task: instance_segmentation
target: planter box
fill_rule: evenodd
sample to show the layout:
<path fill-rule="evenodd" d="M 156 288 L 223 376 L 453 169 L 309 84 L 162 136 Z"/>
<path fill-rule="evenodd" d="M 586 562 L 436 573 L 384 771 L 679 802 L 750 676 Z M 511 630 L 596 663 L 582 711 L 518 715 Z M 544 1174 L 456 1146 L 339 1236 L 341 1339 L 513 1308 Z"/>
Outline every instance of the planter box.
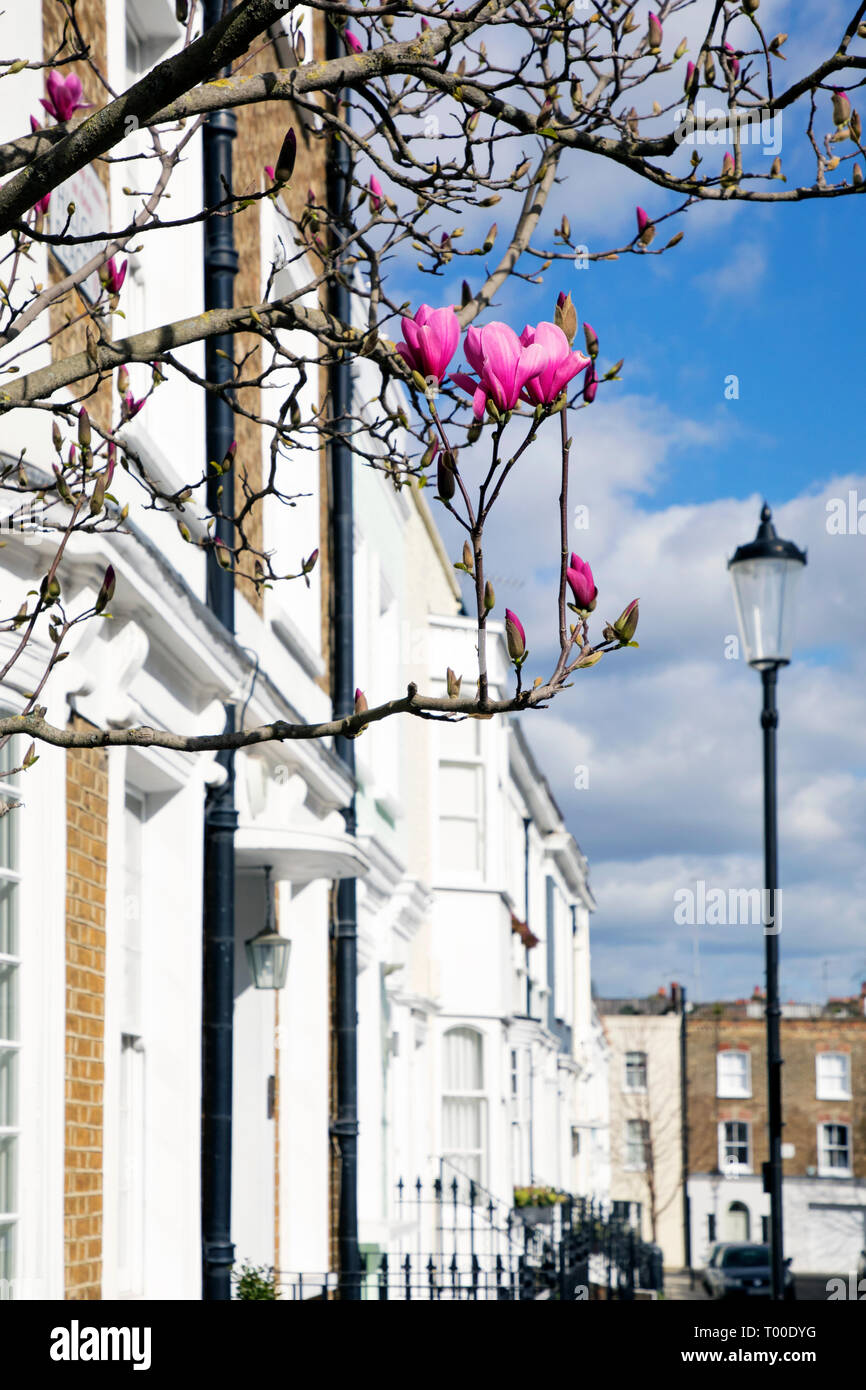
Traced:
<path fill-rule="evenodd" d="M 555 1207 L 551 1205 L 545 1206 L 531 1205 L 514 1208 L 518 1216 L 527 1225 L 553 1225 Z"/>

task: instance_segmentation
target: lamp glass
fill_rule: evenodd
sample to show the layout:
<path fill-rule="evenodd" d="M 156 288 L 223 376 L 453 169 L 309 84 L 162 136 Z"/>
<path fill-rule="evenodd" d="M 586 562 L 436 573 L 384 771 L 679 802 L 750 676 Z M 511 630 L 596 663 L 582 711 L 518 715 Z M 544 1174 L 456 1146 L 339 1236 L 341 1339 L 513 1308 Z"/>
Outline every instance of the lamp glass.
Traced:
<path fill-rule="evenodd" d="M 778 556 L 746 559 L 732 562 L 730 568 L 736 606 L 747 662 L 757 670 L 791 662 L 797 589 L 804 565 L 801 560 Z"/>
<path fill-rule="evenodd" d="M 277 933 L 266 930 L 245 942 L 246 956 L 255 987 L 259 989 L 282 989 L 286 982 L 291 946 L 291 942 Z"/>

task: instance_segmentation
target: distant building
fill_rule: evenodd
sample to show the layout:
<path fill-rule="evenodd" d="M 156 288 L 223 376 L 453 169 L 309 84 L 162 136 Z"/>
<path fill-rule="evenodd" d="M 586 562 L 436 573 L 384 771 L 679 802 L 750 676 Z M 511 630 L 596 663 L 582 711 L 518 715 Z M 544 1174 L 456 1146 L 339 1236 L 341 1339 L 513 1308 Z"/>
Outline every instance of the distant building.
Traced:
<path fill-rule="evenodd" d="M 866 1024 L 860 1000 L 830 1000 L 826 1006 L 784 1005 L 781 1027 L 783 1106 L 783 1198 L 784 1248 L 796 1271 L 847 1273 L 855 1270 L 859 1253 L 866 1244 Z M 715 1241 L 736 1239 L 758 1241 L 768 1239 L 769 1197 L 763 1190 L 762 1164 L 767 1158 L 766 1041 L 762 999 L 757 991 L 752 1001 L 700 1006 L 688 1020 L 688 1121 L 690 1148 L 689 1190 L 694 1264 L 704 1264 Z"/>
<path fill-rule="evenodd" d="M 595 1000 L 609 1046 L 611 1190 L 614 1212 L 626 1217 L 645 1238 L 661 1245 L 665 1266 L 679 1269 L 685 1262 L 682 1190 L 683 1173 L 681 1077 L 680 1054 L 682 1021 L 679 988 L 674 984 L 669 997 L 663 989 L 653 998 Z"/>

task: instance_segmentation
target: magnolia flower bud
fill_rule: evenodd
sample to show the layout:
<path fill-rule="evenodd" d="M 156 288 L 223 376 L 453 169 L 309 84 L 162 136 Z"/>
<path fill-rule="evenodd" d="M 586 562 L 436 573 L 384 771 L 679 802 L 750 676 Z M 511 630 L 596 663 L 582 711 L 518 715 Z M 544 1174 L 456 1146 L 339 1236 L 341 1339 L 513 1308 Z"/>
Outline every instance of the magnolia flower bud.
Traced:
<path fill-rule="evenodd" d="M 472 292 L 468 282 L 464 280 L 462 283 L 461 300 L 462 307 L 464 307 L 470 303 L 472 299 Z"/>
<path fill-rule="evenodd" d="M 849 125 L 852 138 L 858 143 L 860 142 L 862 133 L 861 119 L 858 112 L 855 108 L 851 114 Z"/>
<path fill-rule="evenodd" d="M 836 127 L 844 126 L 848 123 L 851 113 L 851 108 L 850 101 L 845 91 L 839 90 L 834 90 L 832 98 L 833 117 Z"/>
<path fill-rule="evenodd" d="M 468 540 L 464 541 L 462 557 L 464 567 L 469 574 L 474 573 L 474 556 Z"/>
<path fill-rule="evenodd" d="M 590 365 L 585 374 L 583 392 L 583 399 L 586 404 L 591 404 L 595 399 L 597 392 L 597 377 L 595 371 L 594 365 Z"/>
<path fill-rule="evenodd" d="M 705 79 L 708 85 L 714 85 L 716 78 L 715 62 L 711 52 L 707 52 L 704 63 L 704 67 Z"/>
<path fill-rule="evenodd" d="M 437 466 L 437 484 L 439 495 L 444 501 L 450 501 L 455 494 L 456 486 L 453 465 L 453 459 L 450 453 L 444 453 L 440 456 Z"/>
<path fill-rule="evenodd" d="M 639 207 L 636 210 L 638 233 L 638 237 L 640 244 L 646 246 L 650 245 L 655 236 L 656 229 L 643 208 Z"/>
<path fill-rule="evenodd" d="M 496 239 L 498 228 L 495 222 L 490 228 L 483 243 L 482 250 L 486 253 L 492 249 Z"/>
<path fill-rule="evenodd" d="M 125 397 L 129 391 L 130 387 L 130 380 L 128 371 L 126 365 L 121 365 L 118 371 L 117 378 L 117 391 L 121 398 Z"/>
<path fill-rule="evenodd" d="M 291 178 L 295 164 L 297 149 L 297 140 L 294 128 L 290 128 L 287 133 L 282 144 L 275 168 L 275 178 L 278 183 L 287 183 Z"/>
<path fill-rule="evenodd" d="M 526 649 L 525 632 L 519 618 L 510 610 L 506 609 L 505 616 L 505 627 L 507 648 L 510 659 L 517 665 L 522 664 L 527 654 Z"/>
<path fill-rule="evenodd" d="M 626 608 L 613 625 L 613 629 L 617 637 L 624 643 L 631 641 L 638 624 L 639 614 L 639 600 L 635 598 Z"/>
<path fill-rule="evenodd" d="M 62 449 L 62 445 L 63 441 L 61 432 L 58 424 L 55 419 L 52 424 L 52 440 L 56 451 L 60 453 Z"/>
<path fill-rule="evenodd" d="M 780 157 L 776 157 L 771 167 L 771 177 L 773 178 L 782 179 L 782 166 Z"/>
<path fill-rule="evenodd" d="M 748 14 L 754 14 L 759 8 L 760 0 L 742 0 L 743 8 Z"/>
<path fill-rule="evenodd" d="M 473 420 L 467 430 L 467 442 L 470 444 L 477 442 L 481 435 L 483 426 L 481 420 Z"/>
<path fill-rule="evenodd" d="M 103 581 L 94 606 L 96 613 L 101 613 L 110 601 L 115 591 L 116 577 L 115 572 L 112 566 L 108 565 L 105 571 Z"/>
<path fill-rule="evenodd" d="M 78 420 L 78 439 L 79 445 L 83 448 L 89 448 L 91 441 L 91 429 L 88 412 L 83 406 L 79 411 Z"/>
<path fill-rule="evenodd" d="M 179 24 L 186 24 L 188 17 L 188 0 L 175 0 L 175 7 L 176 19 Z"/>
<path fill-rule="evenodd" d="M 90 501 L 90 511 L 91 515 L 96 515 L 101 512 L 104 506 L 104 499 L 107 480 L 105 471 L 97 475 L 92 495 Z"/>
<path fill-rule="evenodd" d="M 722 163 L 721 178 L 723 183 L 732 181 L 735 175 L 735 163 L 733 155 L 730 151 L 726 151 Z"/>
<path fill-rule="evenodd" d="M 492 611 L 495 605 L 495 592 L 489 579 L 485 584 L 483 604 L 485 613 Z"/>
<path fill-rule="evenodd" d="M 307 559 L 302 562 L 302 573 L 307 576 L 314 569 L 318 559 L 320 549 L 316 548 Z"/>
<path fill-rule="evenodd" d="M 564 333 L 570 346 L 572 345 L 577 331 L 577 318 L 576 309 L 571 299 L 571 295 L 560 292 L 554 312 L 554 322 Z"/>
<path fill-rule="evenodd" d="M 446 678 L 447 694 L 449 698 L 454 699 L 459 698 L 460 690 L 462 681 L 462 677 L 457 677 L 452 668 L 447 667 Z"/>
<path fill-rule="evenodd" d="M 584 322 L 584 334 L 587 351 L 593 361 L 597 358 L 599 350 L 599 344 L 597 336 L 593 328 L 588 322 Z"/>
<path fill-rule="evenodd" d="M 686 73 L 684 83 L 684 89 L 687 93 L 692 85 L 692 81 L 696 70 L 694 62 L 690 61 L 687 65 Z"/>
<path fill-rule="evenodd" d="M 366 697 L 360 688 L 356 688 L 354 702 L 354 715 L 362 714 L 367 711 L 369 707 Z"/>
<path fill-rule="evenodd" d="M 650 13 L 648 23 L 647 39 L 650 53 L 656 54 L 660 51 L 663 35 L 663 28 L 658 18 L 654 13 Z"/>
<path fill-rule="evenodd" d="M 69 489 L 64 479 L 60 468 L 55 464 L 52 465 L 56 480 L 56 490 L 62 501 L 68 504 L 72 504 L 72 497 Z"/>
<path fill-rule="evenodd" d="M 854 185 L 859 186 L 863 184 L 863 172 L 859 162 L 855 162 L 853 166 L 852 175 L 852 180 Z"/>
<path fill-rule="evenodd" d="M 674 52 L 674 60 L 679 60 L 686 53 L 688 45 L 685 38 L 680 41 L 680 42 Z"/>

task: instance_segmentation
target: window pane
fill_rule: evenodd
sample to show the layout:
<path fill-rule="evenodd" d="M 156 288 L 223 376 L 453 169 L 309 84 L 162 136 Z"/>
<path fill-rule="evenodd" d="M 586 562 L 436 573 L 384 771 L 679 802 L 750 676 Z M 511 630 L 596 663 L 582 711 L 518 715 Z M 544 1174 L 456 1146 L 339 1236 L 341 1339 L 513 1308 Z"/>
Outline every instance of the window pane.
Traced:
<path fill-rule="evenodd" d="M 441 728 L 440 756 L 457 761 L 476 757 L 480 755 L 480 727 L 478 721 L 470 718 Z"/>
<path fill-rule="evenodd" d="M 480 769 L 475 766 L 465 766 L 443 763 L 440 768 L 440 814 L 472 818 L 479 814 L 480 804 Z"/>
<path fill-rule="evenodd" d="M 444 1101 L 443 1114 L 443 1137 L 445 1150 L 456 1153 L 470 1151 L 480 1151 L 482 1143 L 481 1099 L 446 1097 Z"/>
<path fill-rule="evenodd" d="M 16 1139 L 10 1136 L 0 1137 L 0 1213 L 9 1214 L 15 1212 L 16 1202 L 16 1175 L 15 1171 L 16 1155 Z"/>
<path fill-rule="evenodd" d="M 439 846 L 440 865 L 450 873 L 464 874 L 477 872 L 481 869 L 480 837 L 478 823 L 473 820 L 461 820 L 444 817 L 440 821 Z"/>
<path fill-rule="evenodd" d="M 7 1281 L 4 1285 L 4 1289 L 14 1277 L 14 1254 L 15 1228 L 14 1224 L 6 1225 L 0 1224 L 0 1279 Z"/>
<path fill-rule="evenodd" d="M 17 955 L 18 951 L 16 902 L 17 896 L 17 885 L 6 880 L 0 879 L 0 954 Z"/>
<path fill-rule="evenodd" d="M 479 1091 L 483 1089 L 483 1042 L 481 1035 L 470 1029 L 453 1029 L 446 1034 L 444 1040 L 444 1084 L 443 1089 L 447 1092 Z"/>
<path fill-rule="evenodd" d="M 0 1040 L 18 1040 L 17 1000 L 17 965 L 0 960 Z"/>
<path fill-rule="evenodd" d="M 17 1051 L 8 1049 L 0 1049 L 0 1127 L 14 1127 L 17 1123 Z"/>
<path fill-rule="evenodd" d="M 8 869 L 14 868 L 17 847 L 18 819 L 21 810 L 11 810 L 0 817 L 0 867 Z M 0 796 L 0 809 L 8 803 L 7 794 L 3 792 Z"/>

